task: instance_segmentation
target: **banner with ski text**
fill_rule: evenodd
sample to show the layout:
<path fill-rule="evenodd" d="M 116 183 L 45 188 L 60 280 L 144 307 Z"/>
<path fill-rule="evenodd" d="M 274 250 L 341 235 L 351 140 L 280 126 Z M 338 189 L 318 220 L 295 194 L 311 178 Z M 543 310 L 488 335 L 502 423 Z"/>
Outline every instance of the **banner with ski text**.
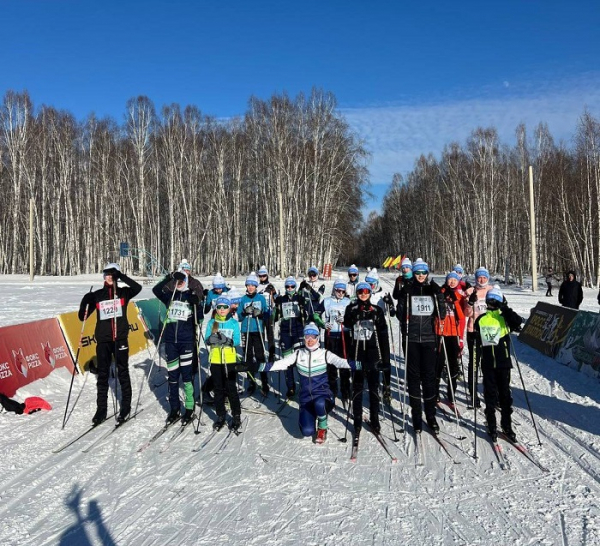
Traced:
<path fill-rule="evenodd" d="M 555 305 L 539 301 L 532 310 L 530 315 L 519 336 L 519 339 L 546 355 L 551 357 L 555 357 L 577 315 L 578 311 L 573 309 Z"/>
<path fill-rule="evenodd" d="M 578 370 L 585 374 L 596 378 L 600 377 L 600 314 L 586 311 L 579 311 L 567 335 L 556 356 L 556 360 L 570 367 Z"/>
<path fill-rule="evenodd" d="M 0 328 L 0 393 L 9 397 L 13 396 L 18 389 L 38 379 L 46 377 L 55 369 L 64 367 L 73 373 L 73 360 L 56 318 L 52 318 L 33 322 Z"/>
<path fill-rule="evenodd" d="M 129 303 L 127 307 L 127 316 L 129 323 L 129 335 L 128 339 L 129 347 L 129 354 L 133 355 L 147 348 L 147 336 L 144 325 L 138 315 L 139 311 L 134 303 Z M 96 325 L 96 312 L 87 318 L 81 339 L 81 347 L 77 364 L 80 371 L 84 371 L 88 369 L 90 364 L 95 361 L 96 355 L 96 342 L 94 334 Z M 82 322 L 79 320 L 77 311 L 58 315 L 58 319 L 74 359 L 76 356 L 82 329 Z"/>

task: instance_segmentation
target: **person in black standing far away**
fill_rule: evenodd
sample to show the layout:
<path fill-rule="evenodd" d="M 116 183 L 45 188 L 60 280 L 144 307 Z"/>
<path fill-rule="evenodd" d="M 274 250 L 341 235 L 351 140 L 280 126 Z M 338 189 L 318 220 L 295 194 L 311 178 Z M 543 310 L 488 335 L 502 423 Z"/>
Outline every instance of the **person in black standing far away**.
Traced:
<path fill-rule="evenodd" d="M 127 317 L 127 306 L 130 300 L 142 291 L 142 286 L 138 283 L 120 271 L 119 265 L 115 263 L 108 263 L 103 270 L 104 284 L 100 290 L 88 293 L 83 297 L 78 314 L 79 320 L 83 321 L 87 310 L 87 317 L 95 310 L 97 314 L 97 321 L 95 330 L 97 365 L 97 409 L 92 421 L 95 426 L 105 420 L 107 416 L 107 402 L 109 386 L 109 377 L 111 357 L 115 359 L 118 378 L 121 390 L 121 408 L 116 422 L 121 423 L 127 419 L 131 410 L 132 390 L 128 367 L 128 360 L 129 350 L 128 343 L 129 325 Z M 127 286 L 118 287 L 119 280 Z"/>
<path fill-rule="evenodd" d="M 559 302 L 562 306 L 571 308 L 578 309 L 583 299 L 582 284 L 576 280 L 576 274 L 574 270 L 570 270 L 567 275 L 567 279 L 560 286 L 558 297 Z"/>

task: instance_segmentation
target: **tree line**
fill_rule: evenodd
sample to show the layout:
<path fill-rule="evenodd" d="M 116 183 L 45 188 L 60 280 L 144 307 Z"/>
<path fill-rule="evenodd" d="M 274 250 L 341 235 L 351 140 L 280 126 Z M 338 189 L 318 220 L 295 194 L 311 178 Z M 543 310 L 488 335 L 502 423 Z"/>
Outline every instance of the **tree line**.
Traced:
<path fill-rule="evenodd" d="M 298 274 L 313 265 L 335 262 L 343 246 L 351 244 L 361 221 L 359 212 L 367 177 L 364 145 L 336 110 L 335 95 L 314 89 L 308 96 L 273 95 L 268 101 L 251 97 L 245 115 L 225 121 L 203 114 L 197 106 L 166 105 L 158 113 L 149 98 L 140 96 L 127 101 L 123 123 L 93 115 L 80 122 L 70 113 L 45 105 L 36 110 L 27 91 L 5 93 L 0 112 L 0 273 L 26 273 L 29 266 L 29 200 L 35 200 L 35 273 L 47 275 L 67 275 L 101 271 L 104 262 L 115 259 L 120 241 L 127 241 L 136 258 L 130 258 L 129 269 L 144 274 L 151 254 L 156 260 L 152 273 L 164 266 L 170 270 L 185 256 L 197 273 L 235 275 L 267 263 L 273 274 Z"/>
<path fill-rule="evenodd" d="M 385 196 L 381 213 L 371 213 L 364 226 L 357 253 L 363 260 L 373 264 L 381 263 L 387 256 L 401 252 L 413 258 L 424 257 L 435 270 L 445 271 L 458 262 L 472 272 L 481 264 L 496 272 L 504 272 L 507 261 L 512 274 L 522 281 L 523 275 L 531 273 L 530 209 L 529 204 L 529 165 L 533 165 L 538 274 L 542 274 L 551 266 L 557 273 L 575 269 L 585 283 L 591 286 L 600 278 L 600 122 L 585 110 L 578 122 L 572 146 L 555 142 L 546 124 L 540 123 L 529 138 L 524 125 L 516 127 L 516 144 L 512 147 L 501 143 L 495 128 L 476 128 L 463 145 L 453 142 L 447 145 L 439 158 L 422 155 L 416 160 L 414 168 L 406 177 L 396 174 Z"/>

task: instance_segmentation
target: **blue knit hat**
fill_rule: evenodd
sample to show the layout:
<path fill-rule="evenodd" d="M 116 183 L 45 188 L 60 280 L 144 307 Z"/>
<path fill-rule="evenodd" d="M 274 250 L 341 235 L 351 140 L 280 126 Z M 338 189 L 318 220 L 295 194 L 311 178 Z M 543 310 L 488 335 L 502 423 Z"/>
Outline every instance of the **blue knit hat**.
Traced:
<path fill-rule="evenodd" d="M 341 278 L 339 278 L 334 282 L 333 289 L 336 290 L 346 290 L 347 286 L 346 282 Z"/>
<path fill-rule="evenodd" d="M 379 281 L 379 276 L 376 268 L 372 268 L 367 274 L 366 278 L 365 276 L 365 281 L 370 284 L 377 284 Z"/>
<path fill-rule="evenodd" d="M 482 276 L 487 278 L 488 280 L 490 277 L 490 275 L 488 270 L 484 267 L 479 267 L 475 272 L 475 278 Z"/>
<path fill-rule="evenodd" d="M 356 287 L 356 291 L 358 294 L 358 291 L 365 289 L 366 289 L 370 292 L 372 292 L 372 288 L 370 284 L 366 282 L 362 281 L 358 283 Z"/>
<path fill-rule="evenodd" d="M 453 266 L 453 271 L 459 274 L 459 275 L 463 275 L 464 274 L 464 270 L 462 266 L 459 264 L 457 264 Z"/>
<path fill-rule="evenodd" d="M 229 307 L 231 304 L 229 297 L 221 296 L 217 298 L 215 304 L 217 306 L 222 305 L 226 305 Z"/>
<path fill-rule="evenodd" d="M 245 285 L 251 285 L 257 287 L 258 287 L 259 282 L 255 272 L 251 272 L 249 276 L 246 278 Z"/>
<path fill-rule="evenodd" d="M 293 276 L 289 276 L 285 279 L 284 286 L 291 286 L 296 287 L 297 285 L 297 283 L 294 277 Z"/>
<path fill-rule="evenodd" d="M 352 264 L 348 269 L 348 274 L 354 274 L 358 275 L 359 272 L 357 267 L 355 266 L 357 265 Z"/>
<path fill-rule="evenodd" d="M 227 299 L 229 299 L 231 305 L 239 305 L 242 296 L 241 295 L 238 291 L 236 287 L 234 287 L 228 292 L 227 293 Z"/>
<path fill-rule="evenodd" d="M 213 278 L 212 283 L 213 288 L 220 289 L 224 289 L 226 288 L 226 284 L 224 279 L 221 273 L 217 273 Z"/>
<path fill-rule="evenodd" d="M 407 267 L 412 269 L 412 264 L 411 260 L 407 257 L 406 257 L 402 259 L 401 264 L 401 269 Z"/>
<path fill-rule="evenodd" d="M 446 277 L 446 282 L 450 279 L 455 279 L 458 281 L 460 281 L 460 277 L 458 273 L 456 271 L 452 271 L 448 273 Z"/>
<path fill-rule="evenodd" d="M 303 334 L 304 336 L 309 335 L 314 335 L 318 336 L 319 334 L 319 330 L 317 326 L 312 322 L 311 322 L 304 327 Z"/>
<path fill-rule="evenodd" d="M 412 268 L 413 273 L 424 271 L 427 273 L 429 272 L 429 268 L 427 263 L 421 258 L 419 258 L 413 263 Z"/>
<path fill-rule="evenodd" d="M 503 302 L 503 295 L 501 290 L 499 286 L 496 285 L 490 290 L 486 293 L 486 301 L 491 300 L 496 302 L 500 304 Z"/>
<path fill-rule="evenodd" d="M 308 270 L 308 274 L 309 276 L 312 272 L 313 273 L 318 276 L 319 272 L 318 268 L 314 266 L 311 266 Z"/>
<path fill-rule="evenodd" d="M 258 271 L 259 272 L 257 272 L 259 276 L 266 275 L 268 275 L 268 271 L 265 265 L 262 265 Z"/>

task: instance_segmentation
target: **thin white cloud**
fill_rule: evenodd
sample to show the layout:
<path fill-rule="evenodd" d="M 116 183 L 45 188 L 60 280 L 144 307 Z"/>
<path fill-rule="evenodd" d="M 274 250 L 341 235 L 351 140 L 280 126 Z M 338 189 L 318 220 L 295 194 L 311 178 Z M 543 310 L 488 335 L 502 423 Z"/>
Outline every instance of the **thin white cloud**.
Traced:
<path fill-rule="evenodd" d="M 513 83 L 504 82 L 500 95 L 491 98 L 488 91 L 484 91 L 481 98 L 469 98 L 463 100 L 459 97 L 434 104 L 419 104 L 357 108 L 343 108 L 341 112 L 360 137 L 365 140 L 367 149 L 373 154 L 369 167 L 374 192 L 380 194 L 391 182 L 394 173 L 405 174 L 413 169 L 415 160 L 422 154 L 432 153 L 438 157 L 445 145 L 454 141 L 464 143 L 471 132 L 478 127 L 495 127 L 503 144 L 513 145 L 515 141 L 515 128 L 524 122 L 530 135 L 540 122 L 546 122 L 556 142 L 563 140 L 569 144 L 574 135 L 579 118 L 586 107 L 595 117 L 600 117 L 600 74 L 587 74 L 578 78 L 560 82 L 520 85 L 521 90 Z"/>

